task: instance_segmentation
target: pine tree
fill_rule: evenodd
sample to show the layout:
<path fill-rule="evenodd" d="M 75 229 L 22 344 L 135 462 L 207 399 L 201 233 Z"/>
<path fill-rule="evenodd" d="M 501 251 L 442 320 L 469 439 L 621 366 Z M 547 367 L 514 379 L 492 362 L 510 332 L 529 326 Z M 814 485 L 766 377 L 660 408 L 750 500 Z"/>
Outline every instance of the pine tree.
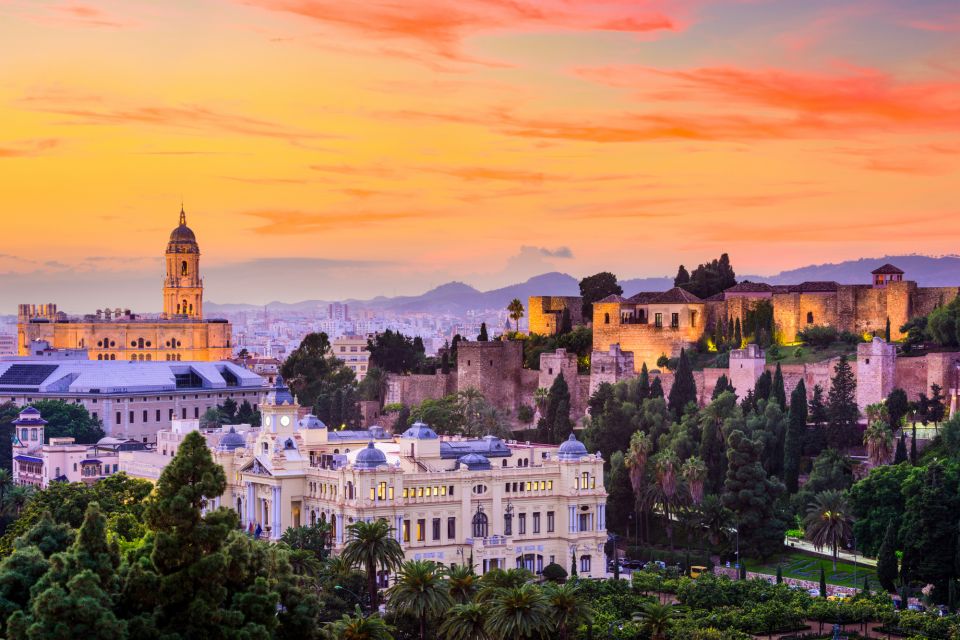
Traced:
<path fill-rule="evenodd" d="M 931 385 L 931 394 L 928 409 L 928 415 L 931 422 L 938 424 L 943 420 L 946 412 L 946 408 L 943 401 L 944 397 L 941 386 L 935 383 Z"/>
<path fill-rule="evenodd" d="M 688 403 L 697 403 L 697 390 L 691 366 L 685 350 L 681 349 L 678 365 L 668 400 L 668 406 L 675 420 L 679 421 Z"/>
<path fill-rule="evenodd" d="M 733 338 L 734 348 L 738 349 L 742 348 L 742 335 L 740 318 L 738 317 L 735 322 L 733 334 Z"/>
<path fill-rule="evenodd" d="M 902 426 L 904 417 L 909 413 L 910 409 L 908 398 L 906 392 L 900 388 L 894 388 L 888 395 L 885 401 L 889 422 L 889 426 L 894 435 Z"/>
<path fill-rule="evenodd" d="M 807 414 L 807 405 L 805 384 L 802 377 L 791 396 L 788 426 L 784 448 L 784 480 L 788 493 L 793 494 L 798 491 L 798 478 L 800 464 L 806 432 Z"/>
<path fill-rule="evenodd" d="M 771 399 L 775 400 L 783 412 L 787 409 L 785 388 L 783 376 L 780 363 L 777 363 L 772 383 L 771 394 Z"/>
<path fill-rule="evenodd" d="M 893 518 L 888 525 L 882 542 L 878 552 L 877 561 L 877 578 L 882 588 L 888 591 L 893 591 L 898 577 L 898 562 L 896 554 L 897 546 L 897 524 Z"/>
<path fill-rule="evenodd" d="M 777 505 L 778 498 L 784 491 L 784 486 L 775 478 L 768 477 L 761 464 L 763 444 L 751 439 L 739 430 L 734 430 L 727 439 L 727 455 L 728 465 L 722 500 L 724 505 L 734 513 L 740 533 L 740 548 L 747 555 L 757 555 L 764 559 L 769 557 L 782 548 L 786 526 L 779 516 Z"/>
<path fill-rule="evenodd" d="M 897 442 L 893 464 L 898 464 L 909 461 L 905 441 L 905 433 L 901 433 L 901 435 Z"/>
<path fill-rule="evenodd" d="M 651 384 L 650 393 L 650 398 L 664 398 L 664 394 L 661 381 L 659 377 L 656 377 Z"/>
<path fill-rule="evenodd" d="M 482 322 L 479 333 L 477 337 L 477 341 L 484 341 L 484 342 L 489 340 L 488 335 L 487 327 L 485 322 Z"/>
<path fill-rule="evenodd" d="M 835 368 L 827 401 L 828 425 L 828 441 L 833 447 L 838 448 L 853 446 L 860 443 L 860 433 L 858 427 L 859 411 L 856 401 L 856 380 L 852 369 L 845 355 L 841 355 Z"/>

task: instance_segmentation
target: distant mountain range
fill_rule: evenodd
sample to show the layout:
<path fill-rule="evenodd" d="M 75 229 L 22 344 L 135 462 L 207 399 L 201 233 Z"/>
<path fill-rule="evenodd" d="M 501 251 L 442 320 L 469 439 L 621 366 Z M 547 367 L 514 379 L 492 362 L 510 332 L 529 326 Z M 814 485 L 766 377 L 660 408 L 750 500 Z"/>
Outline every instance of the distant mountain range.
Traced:
<path fill-rule="evenodd" d="M 505 308 L 513 298 L 518 298 L 525 304 L 531 295 L 579 296 L 579 279 L 556 271 L 533 277 L 524 282 L 488 291 L 481 291 L 464 283 L 454 281 L 437 287 L 417 296 L 379 297 L 367 300 L 339 300 L 349 305 L 380 311 L 462 314 L 466 312 Z M 854 260 L 831 264 L 813 265 L 786 271 L 770 276 L 738 275 L 738 281 L 746 280 L 776 284 L 788 284 L 806 281 L 835 281 L 842 284 L 870 284 L 870 271 L 886 263 L 892 263 L 905 271 L 907 279 L 916 281 L 922 286 L 960 286 L 960 256 L 933 257 L 913 255 L 906 255 Z M 650 277 L 620 280 L 625 295 L 629 296 L 641 291 L 663 291 L 673 286 L 673 277 Z M 295 303 L 273 302 L 266 306 L 271 310 L 307 311 L 324 307 L 332 301 L 307 300 Z M 246 304 L 219 304 L 208 302 L 204 304 L 208 313 L 221 313 L 260 309 L 264 307 Z"/>

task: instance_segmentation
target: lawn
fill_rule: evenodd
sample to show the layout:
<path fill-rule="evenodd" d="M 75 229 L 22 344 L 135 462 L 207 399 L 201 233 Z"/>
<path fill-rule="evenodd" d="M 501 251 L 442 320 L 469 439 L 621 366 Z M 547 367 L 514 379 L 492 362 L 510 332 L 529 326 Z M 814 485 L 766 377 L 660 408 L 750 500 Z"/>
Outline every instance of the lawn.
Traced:
<path fill-rule="evenodd" d="M 784 577 L 808 580 L 815 583 L 819 582 L 821 565 L 825 570 L 827 583 L 840 586 L 862 588 L 864 576 L 869 574 L 872 588 L 877 588 L 878 584 L 874 567 L 857 564 L 854 579 L 854 566 L 852 562 L 838 561 L 836 571 L 833 570 L 832 561 L 828 558 L 823 558 L 798 552 L 790 552 L 779 557 Z M 748 571 L 775 575 L 778 562 L 774 559 L 766 563 L 748 558 L 745 562 Z"/>
<path fill-rule="evenodd" d="M 794 345 L 790 346 L 782 345 L 778 346 L 780 359 L 775 358 L 776 353 L 771 348 L 767 348 L 767 363 L 772 365 L 778 362 L 782 365 L 799 364 L 809 364 L 819 362 L 844 355 L 855 357 L 857 345 L 839 341 L 821 349 L 805 345 Z"/>

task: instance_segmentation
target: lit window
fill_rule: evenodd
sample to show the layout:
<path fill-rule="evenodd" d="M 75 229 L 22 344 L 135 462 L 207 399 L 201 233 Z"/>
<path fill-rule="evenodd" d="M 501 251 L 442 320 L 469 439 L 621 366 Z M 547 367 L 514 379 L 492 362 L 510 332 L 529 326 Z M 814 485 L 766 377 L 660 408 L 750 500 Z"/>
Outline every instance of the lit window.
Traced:
<path fill-rule="evenodd" d="M 441 486 L 440 489 L 440 495 L 442 496 L 446 496 L 447 492 L 446 489 L 448 488 L 445 486 Z"/>
<path fill-rule="evenodd" d="M 402 497 L 404 498 L 408 498 L 408 492 L 409 492 L 408 488 L 404 488 L 402 492 Z"/>

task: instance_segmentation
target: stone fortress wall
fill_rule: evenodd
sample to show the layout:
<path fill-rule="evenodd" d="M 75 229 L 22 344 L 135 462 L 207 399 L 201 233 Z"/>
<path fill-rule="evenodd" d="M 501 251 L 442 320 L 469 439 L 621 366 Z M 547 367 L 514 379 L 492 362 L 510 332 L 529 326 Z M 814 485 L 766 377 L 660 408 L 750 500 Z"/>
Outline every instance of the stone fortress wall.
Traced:
<path fill-rule="evenodd" d="M 583 324 L 582 315 L 582 298 L 578 296 L 533 296 L 528 299 L 527 313 L 529 333 L 547 336 L 555 335 L 560 327 L 563 310 L 568 309 L 570 314 L 571 322 L 574 326 Z"/>

